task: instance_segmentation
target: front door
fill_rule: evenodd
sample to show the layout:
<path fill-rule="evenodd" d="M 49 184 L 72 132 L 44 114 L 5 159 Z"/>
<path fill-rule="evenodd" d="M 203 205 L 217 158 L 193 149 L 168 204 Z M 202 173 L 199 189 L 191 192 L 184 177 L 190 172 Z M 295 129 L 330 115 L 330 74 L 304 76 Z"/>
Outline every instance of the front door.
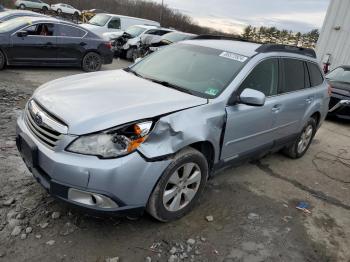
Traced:
<path fill-rule="evenodd" d="M 279 72 L 278 59 L 270 58 L 259 63 L 246 78 L 238 89 L 241 93 L 244 89 L 249 88 L 263 92 L 267 96 L 264 106 L 254 106 L 242 104 L 237 104 L 226 107 L 227 121 L 221 157 L 222 160 L 227 161 L 247 156 L 259 150 L 267 150 L 273 146 L 274 138 L 274 131 L 273 127 L 275 119 L 275 107 L 278 103 L 276 94 L 278 89 L 279 82 Z"/>
<path fill-rule="evenodd" d="M 35 24 L 20 30 L 23 34 L 16 33 L 11 36 L 11 45 L 9 49 L 8 58 L 10 63 L 31 64 L 46 64 L 55 63 L 57 58 L 57 40 L 56 33 L 57 27 L 55 24 L 47 23 L 43 23 L 41 24 Z"/>

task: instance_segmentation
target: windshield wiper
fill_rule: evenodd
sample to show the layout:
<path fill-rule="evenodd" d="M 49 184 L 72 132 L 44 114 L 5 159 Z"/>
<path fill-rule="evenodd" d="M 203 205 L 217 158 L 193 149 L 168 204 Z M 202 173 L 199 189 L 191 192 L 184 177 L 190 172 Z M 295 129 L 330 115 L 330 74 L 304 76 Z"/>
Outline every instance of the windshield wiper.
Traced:
<path fill-rule="evenodd" d="M 195 95 L 195 93 L 190 90 L 187 89 L 174 84 L 170 83 L 166 81 L 159 80 L 150 78 L 144 78 L 151 81 L 162 85 L 179 91 L 193 95 Z"/>
<path fill-rule="evenodd" d="M 127 68 L 122 69 L 127 72 L 129 72 L 133 74 L 138 77 L 142 78 L 146 78 L 145 77 L 133 70 L 131 68 L 127 67 Z"/>

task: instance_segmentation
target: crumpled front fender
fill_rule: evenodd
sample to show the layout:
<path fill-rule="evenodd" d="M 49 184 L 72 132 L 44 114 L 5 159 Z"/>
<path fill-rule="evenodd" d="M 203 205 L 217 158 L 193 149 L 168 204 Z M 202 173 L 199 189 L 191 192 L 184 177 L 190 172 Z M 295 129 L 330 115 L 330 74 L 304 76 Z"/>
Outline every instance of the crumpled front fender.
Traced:
<path fill-rule="evenodd" d="M 144 144 L 140 145 L 139 152 L 148 159 L 155 159 L 171 155 L 177 152 L 185 147 L 198 142 L 202 142 L 206 141 L 211 143 L 214 149 L 214 161 L 217 162 L 219 158 L 220 146 L 220 141 L 225 121 L 225 109 L 224 111 L 220 105 L 208 104 L 207 105 L 195 107 L 165 116 L 159 119 L 150 135 Z"/>

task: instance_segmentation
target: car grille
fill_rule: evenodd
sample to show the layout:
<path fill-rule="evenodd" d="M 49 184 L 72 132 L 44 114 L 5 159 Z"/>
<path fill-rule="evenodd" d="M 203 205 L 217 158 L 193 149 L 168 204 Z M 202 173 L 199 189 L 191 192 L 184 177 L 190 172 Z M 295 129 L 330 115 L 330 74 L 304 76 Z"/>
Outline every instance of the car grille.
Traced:
<path fill-rule="evenodd" d="M 29 129 L 34 136 L 41 142 L 48 147 L 52 149 L 55 147 L 62 137 L 63 135 L 67 133 L 68 129 L 66 125 L 54 117 L 44 109 L 40 106 L 33 100 L 30 100 L 27 105 L 25 112 L 25 121 Z"/>

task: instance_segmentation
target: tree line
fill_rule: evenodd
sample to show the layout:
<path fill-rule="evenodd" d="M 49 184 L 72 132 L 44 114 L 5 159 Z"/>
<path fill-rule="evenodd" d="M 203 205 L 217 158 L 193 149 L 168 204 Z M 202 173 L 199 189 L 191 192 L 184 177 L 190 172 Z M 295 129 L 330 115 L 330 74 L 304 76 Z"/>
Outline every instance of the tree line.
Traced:
<path fill-rule="evenodd" d="M 307 47 L 314 47 L 319 36 L 318 30 L 316 29 L 304 34 L 299 33 L 293 33 L 292 31 L 280 30 L 275 27 L 258 27 L 248 26 L 244 29 L 244 33 L 241 35 L 227 34 L 222 31 L 198 25 L 191 17 L 171 8 L 166 5 L 162 8 L 161 4 L 152 1 L 138 0 L 100 0 L 96 1 L 86 0 L 59 0 L 60 2 L 69 4 L 81 10 L 101 9 L 107 12 L 112 13 L 148 19 L 160 22 L 161 13 L 162 11 L 162 26 L 175 29 L 186 32 L 203 35 L 204 34 L 221 35 L 228 37 L 262 43 L 277 43 L 295 45 L 299 45 Z M 14 0 L 0 0 L 0 3 L 7 7 L 14 7 Z M 46 0 L 47 4 L 54 4 L 58 2 L 58 0 Z"/>
<path fill-rule="evenodd" d="M 303 34 L 299 32 L 295 32 L 286 30 L 280 30 L 275 27 L 265 27 L 263 26 L 259 27 L 255 27 L 249 25 L 249 26 L 245 27 L 244 32 L 241 37 L 246 40 L 261 43 L 274 43 L 292 45 L 314 48 L 316 44 L 319 37 L 319 33 L 318 29 L 314 29 L 309 32 Z"/>

